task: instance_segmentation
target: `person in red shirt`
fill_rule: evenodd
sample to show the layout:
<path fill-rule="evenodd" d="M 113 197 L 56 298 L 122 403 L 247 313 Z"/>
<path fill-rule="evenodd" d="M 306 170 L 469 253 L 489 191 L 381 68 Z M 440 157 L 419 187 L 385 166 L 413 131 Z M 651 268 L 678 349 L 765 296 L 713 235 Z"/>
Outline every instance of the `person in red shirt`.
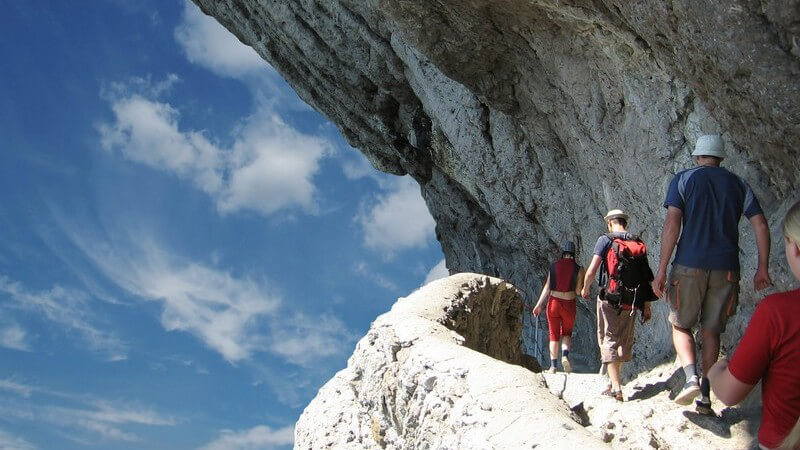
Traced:
<path fill-rule="evenodd" d="M 800 288 L 791 291 L 769 295 L 759 303 L 730 362 L 725 359 L 718 361 L 709 371 L 710 388 L 722 402 L 729 406 L 741 402 L 758 382 L 762 380 L 762 421 L 758 436 L 759 445 L 763 448 L 800 449 L 800 348 Z M 787 212 L 783 225 L 786 258 L 794 276 L 800 281 L 800 201 Z"/>
<path fill-rule="evenodd" d="M 533 309 L 533 313 L 537 318 L 543 309 L 544 302 L 548 301 L 546 313 L 549 331 L 549 346 L 551 361 L 550 373 L 555 373 L 557 369 L 559 343 L 563 343 L 562 352 L 562 366 L 565 372 L 571 372 L 572 368 L 568 357 L 572 342 L 571 337 L 576 315 L 576 298 L 583 286 L 584 269 L 575 262 L 575 244 L 571 241 L 566 241 L 562 246 L 562 253 L 561 258 L 552 264 L 541 293 L 537 303 Z"/>

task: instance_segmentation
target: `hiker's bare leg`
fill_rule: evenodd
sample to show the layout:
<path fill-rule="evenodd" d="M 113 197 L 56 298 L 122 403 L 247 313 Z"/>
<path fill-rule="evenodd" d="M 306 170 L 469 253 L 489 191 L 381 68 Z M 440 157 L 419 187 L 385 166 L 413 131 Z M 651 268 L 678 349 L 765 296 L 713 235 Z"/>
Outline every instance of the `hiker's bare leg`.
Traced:
<path fill-rule="evenodd" d="M 694 339 L 690 330 L 679 328 L 673 325 L 673 330 L 672 334 L 674 346 L 681 362 L 681 366 L 684 367 L 691 364 L 695 364 L 696 360 Z M 717 336 L 717 353 L 719 349 L 719 340 Z"/>
<path fill-rule="evenodd" d="M 571 336 L 562 336 L 562 346 L 561 344 L 562 349 L 569 350 L 567 351 L 571 350 L 572 339 Z"/>
<path fill-rule="evenodd" d="M 617 391 L 621 391 L 621 378 L 620 376 L 621 372 L 622 362 L 617 361 L 613 362 L 607 363 L 607 369 L 609 378 L 612 386 L 612 390 Z"/>
<path fill-rule="evenodd" d="M 720 334 L 712 331 L 701 329 L 702 343 L 702 376 L 707 377 L 708 370 L 717 362 L 719 354 L 720 342 Z"/>
<path fill-rule="evenodd" d="M 550 355 L 551 359 L 558 359 L 559 343 L 559 341 L 549 341 L 549 347 Z"/>

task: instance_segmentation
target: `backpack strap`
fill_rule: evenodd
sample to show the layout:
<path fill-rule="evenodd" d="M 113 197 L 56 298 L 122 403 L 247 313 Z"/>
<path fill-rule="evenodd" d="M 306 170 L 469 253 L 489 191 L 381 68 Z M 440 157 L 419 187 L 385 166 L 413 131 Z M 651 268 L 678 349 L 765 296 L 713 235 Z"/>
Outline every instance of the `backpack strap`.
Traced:
<path fill-rule="evenodd" d="M 571 289 L 574 290 L 576 289 L 578 281 L 578 275 L 580 270 L 580 266 L 573 260 L 573 271 L 570 283 Z"/>

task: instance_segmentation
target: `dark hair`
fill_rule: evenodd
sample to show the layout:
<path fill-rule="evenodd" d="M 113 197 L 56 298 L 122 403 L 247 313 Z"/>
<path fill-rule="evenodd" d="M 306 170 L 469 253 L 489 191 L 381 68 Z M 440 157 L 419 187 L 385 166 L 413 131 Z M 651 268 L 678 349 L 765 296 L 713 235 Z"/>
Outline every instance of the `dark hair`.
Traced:
<path fill-rule="evenodd" d="M 614 223 L 616 223 L 620 225 L 624 228 L 627 228 L 628 223 L 626 219 L 622 217 L 618 217 L 616 218 L 610 219 L 609 222 Z"/>
<path fill-rule="evenodd" d="M 714 160 L 720 165 L 723 160 L 723 158 L 711 155 L 698 155 L 694 157 L 697 158 L 710 158 Z"/>
<path fill-rule="evenodd" d="M 574 259 L 575 258 L 575 254 L 571 252 L 562 252 L 561 257 L 564 258 L 568 256 L 570 256 Z"/>

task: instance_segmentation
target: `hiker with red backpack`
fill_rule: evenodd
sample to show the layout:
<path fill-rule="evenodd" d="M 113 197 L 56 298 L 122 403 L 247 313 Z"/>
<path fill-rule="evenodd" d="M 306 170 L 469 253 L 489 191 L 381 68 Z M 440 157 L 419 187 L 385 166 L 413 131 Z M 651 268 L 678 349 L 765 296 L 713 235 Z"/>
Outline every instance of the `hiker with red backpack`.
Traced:
<path fill-rule="evenodd" d="M 649 302 L 655 299 L 649 282 L 654 278 L 647 261 L 646 246 L 639 238 L 627 231 L 629 216 L 619 209 L 615 209 L 608 212 L 605 219 L 609 233 L 600 236 L 596 243 L 592 260 L 586 272 L 582 294 L 583 298 L 588 298 L 590 287 L 596 273 L 600 272 L 599 284 L 601 288 L 597 300 L 597 334 L 602 363 L 609 377 L 610 382 L 603 394 L 613 397 L 618 401 L 624 401 L 621 383 L 621 372 L 623 363 L 631 360 L 637 311 L 641 311 L 643 323 L 650 320 L 651 314 Z"/>
<path fill-rule="evenodd" d="M 583 283 L 584 269 L 575 262 L 576 247 L 572 241 L 565 241 L 562 246 L 561 258 L 552 264 L 537 303 L 533 309 L 534 316 L 538 317 L 542 310 L 544 303 L 548 301 L 546 312 L 549 332 L 549 347 L 551 360 L 550 373 L 555 373 L 557 369 L 558 351 L 559 345 L 563 344 L 561 361 L 564 372 L 572 372 L 572 367 L 568 357 L 572 341 L 572 332 L 576 316 L 576 297 L 582 291 Z"/>
<path fill-rule="evenodd" d="M 753 281 L 756 292 L 771 285 L 768 269 L 770 237 L 768 224 L 757 199 L 747 181 L 719 166 L 725 155 L 723 142 L 719 135 L 704 135 L 698 139 L 692 155 L 696 166 L 675 175 L 669 186 L 664 205 L 667 210 L 661 238 L 661 250 L 659 266 L 653 284 L 653 290 L 660 298 L 664 293 L 670 308 L 669 319 L 673 327 L 672 334 L 674 346 L 684 370 L 686 379 L 685 385 L 674 401 L 681 405 L 690 405 L 697 396 L 701 397 L 696 403 L 696 411 L 701 414 L 712 414 L 708 371 L 718 360 L 720 344 L 720 336 L 725 330 L 728 318 L 737 312 L 739 287 L 739 235 L 738 224 L 742 214 L 748 218 L 754 230 L 758 252 L 758 265 Z M 693 329 L 699 322 L 702 339 L 702 380 L 698 380 Z M 666 274 L 669 262 L 677 243 L 677 249 L 668 282 Z"/>

